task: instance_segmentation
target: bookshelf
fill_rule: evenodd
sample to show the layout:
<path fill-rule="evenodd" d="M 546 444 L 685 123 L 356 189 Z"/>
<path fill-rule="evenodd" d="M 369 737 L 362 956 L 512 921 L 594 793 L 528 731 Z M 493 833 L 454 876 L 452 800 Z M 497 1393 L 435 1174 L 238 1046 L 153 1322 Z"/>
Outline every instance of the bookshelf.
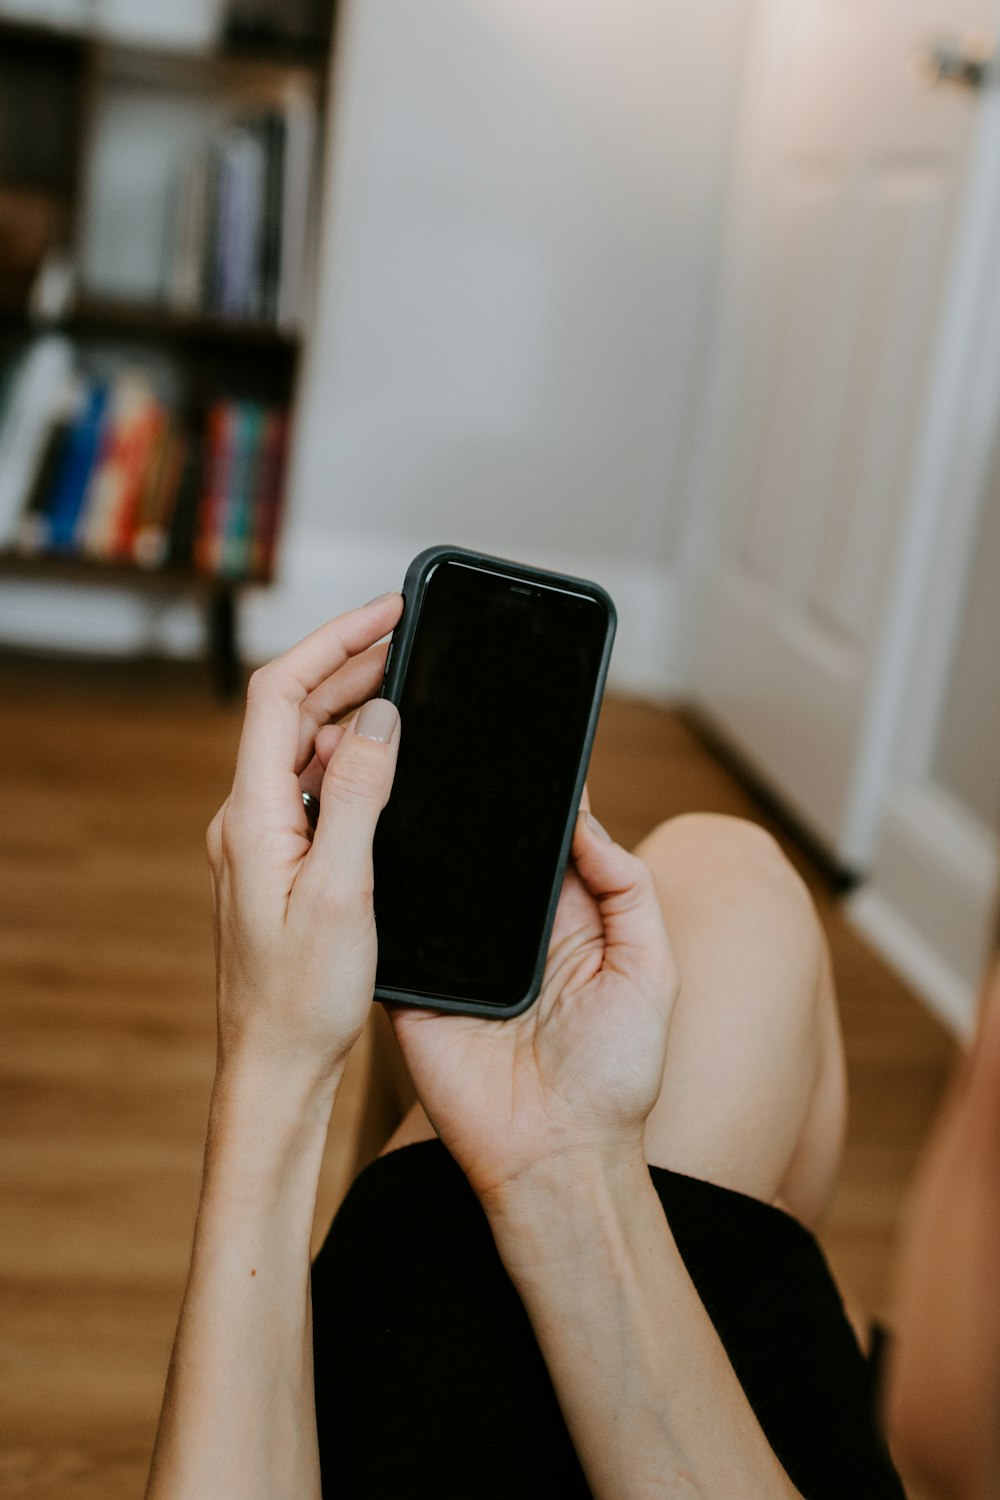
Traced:
<path fill-rule="evenodd" d="M 199 598 L 204 612 L 206 645 L 218 689 L 228 694 L 239 682 L 238 595 L 243 586 L 270 582 L 279 539 L 287 457 L 304 329 L 308 328 L 318 204 L 318 162 L 329 69 L 330 5 L 232 2 L 215 9 L 214 41 L 197 47 L 111 37 L 95 25 L 57 26 L 0 11 L 0 576 L 46 583 L 135 588 Z"/>

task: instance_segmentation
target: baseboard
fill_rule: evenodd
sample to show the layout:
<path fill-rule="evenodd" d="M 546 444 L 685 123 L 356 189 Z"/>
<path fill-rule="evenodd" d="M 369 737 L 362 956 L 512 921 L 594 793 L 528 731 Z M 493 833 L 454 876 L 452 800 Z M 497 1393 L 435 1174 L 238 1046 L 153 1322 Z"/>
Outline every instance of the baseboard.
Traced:
<path fill-rule="evenodd" d="M 872 878 L 844 904 L 845 916 L 909 983 L 932 1011 L 957 1036 L 967 1041 L 972 1035 L 980 986 L 988 949 L 1000 877 L 1000 845 L 994 833 L 943 788 L 927 783 L 894 791 L 886 805 Z"/>
<path fill-rule="evenodd" d="M 0 594 L 0 641 L 24 647 L 125 655 L 153 652 L 173 656 L 194 656 L 204 647 L 204 630 L 197 599 L 136 588 L 39 583 L 7 580 Z M 245 590 L 240 599 L 240 643 L 245 660 L 252 665 L 273 657 L 331 616 L 400 583 L 411 558 L 434 538 L 383 539 L 363 536 L 290 536 L 283 549 L 278 578 L 271 587 Z M 616 691 L 664 702 L 680 692 L 676 581 L 666 569 L 625 562 L 608 562 L 576 552 L 540 554 L 532 549 L 529 559 L 536 565 L 591 578 L 603 584 L 615 600 L 620 615 L 609 683 Z M 483 550 L 505 555 L 507 550 L 476 538 Z"/>

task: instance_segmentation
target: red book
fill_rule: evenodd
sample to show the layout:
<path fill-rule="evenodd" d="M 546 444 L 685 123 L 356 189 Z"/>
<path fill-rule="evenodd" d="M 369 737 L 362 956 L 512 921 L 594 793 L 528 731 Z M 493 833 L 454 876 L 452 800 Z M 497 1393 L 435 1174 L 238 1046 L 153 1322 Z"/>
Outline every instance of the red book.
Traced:
<path fill-rule="evenodd" d="M 166 412 L 158 401 L 150 399 L 136 416 L 123 440 L 122 464 L 123 474 L 119 502 L 111 521 L 108 556 L 117 559 L 128 558 L 131 554 L 141 500 L 158 447 L 166 428 Z"/>
<path fill-rule="evenodd" d="M 131 556 L 141 567 L 154 568 L 161 566 L 167 559 L 168 543 L 183 472 L 188 439 L 176 426 L 167 425 L 148 469 L 131 544 Z"/>
<path fill-rule="evenodd" d="M 233 431 L 235 411 L 232 402 L 216 402 L 209 408 L 206 418 L 206 442 L 202 492 L 197 516 L 194 549 L 194 562 L 199 571 L 210 575 L 219 572 L 233 457 Z"/>
<path fill-rule="evenodd" d="M 257 482 L 255 486 L 252 523 L 253 533 L 250 562 L 250 569 L 254 577 L 269 577 L 273 568 L 276 545 L 278 521 L 281 505 L 289 430 L 288 412 L 272 409 L 266 415 L 259 456 Z"/>

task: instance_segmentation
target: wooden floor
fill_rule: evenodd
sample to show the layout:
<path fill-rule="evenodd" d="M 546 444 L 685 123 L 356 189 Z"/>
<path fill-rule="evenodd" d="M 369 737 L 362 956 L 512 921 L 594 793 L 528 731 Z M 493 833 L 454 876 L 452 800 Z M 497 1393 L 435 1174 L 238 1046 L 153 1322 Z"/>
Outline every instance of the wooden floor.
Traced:
<path fill-rule="evenodd" d="M 137 1500 L 142 1488 L 189 1248 L 214 1047 L 212 949 L 203 831 L 229 785 L 241 710 L 214 702 L 199 671 L 185 666 L 54 663 L 0 658 L 0 904 L 0 1082 L 3 1124 L 0 1161 L 0 1495 L 45 1500 Z M 950 1062 L 950 1045 L 903 987 L 845 926 L 822 876 L 793 849 L 814 890 L 832 939 L 849 1055 L 853 1111 L 844 1177 L 824 1243 L 837 1276 L 869 1311 L 892 1313 L 891 1265 L 907 1183 Z M 594 807 L 618 839 L 635 842 L 657 820 L 694 807 L 763 816 L 750 798 L 675 714 L 614 700 L 606 706 L 590 776 Z M 318 1219 L 328 1217 L 343 1185 L 363 1070 L 358 1066 L 338 1108 Z"/>

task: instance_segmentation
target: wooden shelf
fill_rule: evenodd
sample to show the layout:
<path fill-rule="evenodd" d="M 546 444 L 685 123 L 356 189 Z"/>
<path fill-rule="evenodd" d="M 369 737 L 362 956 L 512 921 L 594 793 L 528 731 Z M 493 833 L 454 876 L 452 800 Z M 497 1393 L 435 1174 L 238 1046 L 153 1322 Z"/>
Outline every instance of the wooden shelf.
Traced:
<path fill-rule="evenodd" d="M 294 354 L 300 345 L 299 333 L 268 322 L 219 317 L 201 313 L 187 313 L 163 306 L 92 297 L 80 299 L 61 321 L 61 326 L 71 333 L 106 333 L 154 337 L 182 343 L 202 345 L 242 345 L 277 353 Z"/>
<path fill-rule="evenodd" d="M 300 334 L 268 322 L 222 318 L 200 313 L 190 314 L 152 304 L 138 304 L 113 299 L 85 298 L 62 316 L 51 320 L 34 320 L 21 308 L 0 307 L 0 319 L 11 330 L 31 335 L 51 331 L 64 332 L 70 335 L 108 336 L 143 340 L 152 339 L 193 346 L 223 348 L 232 346 L 293 358 L 300 346 Z"/>
<path fill-rule="evenodd" d="M 0 549 L 0 574 L 11 577 L 92 583 L 104 581 L 110 584 L 161 585 L 173 589 L 185 586 L 201 589 L 236 588 L 270 583 L 270 576 L 249 574 L 218 575 L 200 572 L 191 565 L 169 565 L 148 569 L 128 560 L 110 560 L 55 553 L 25 554 L 9 549 Z"/>
<path fill-rule="evenodd" d="M 187 49 L 149 44 L 135 44 L 110 38 L 94 37 L 94 53 L 96 64 L 105 75 L 148 82 L 155 85 L 189 88 L 195 83 L 211 87 L 275 90 L 296 77 L 313 89 L 323 86 L 329 55 L 272 49 L 226 48 Z"/>
<path fill-rule="evenodd" d="M 314 78 L 327 71 L 333 47 L 307 46 L 291 42 L 224 39 L 208 48 L 147 41 L 128 41 L 100 31 L 97 27 L 81 28 L 0 13 L 0 37 L 5 43 L 70 52 L 94 51 L 115 68 L 159 78 L 199 75 L 208 80 L 248 78 L 252 81 L 264 75 L 286 75 L 297 72 Z"/>

